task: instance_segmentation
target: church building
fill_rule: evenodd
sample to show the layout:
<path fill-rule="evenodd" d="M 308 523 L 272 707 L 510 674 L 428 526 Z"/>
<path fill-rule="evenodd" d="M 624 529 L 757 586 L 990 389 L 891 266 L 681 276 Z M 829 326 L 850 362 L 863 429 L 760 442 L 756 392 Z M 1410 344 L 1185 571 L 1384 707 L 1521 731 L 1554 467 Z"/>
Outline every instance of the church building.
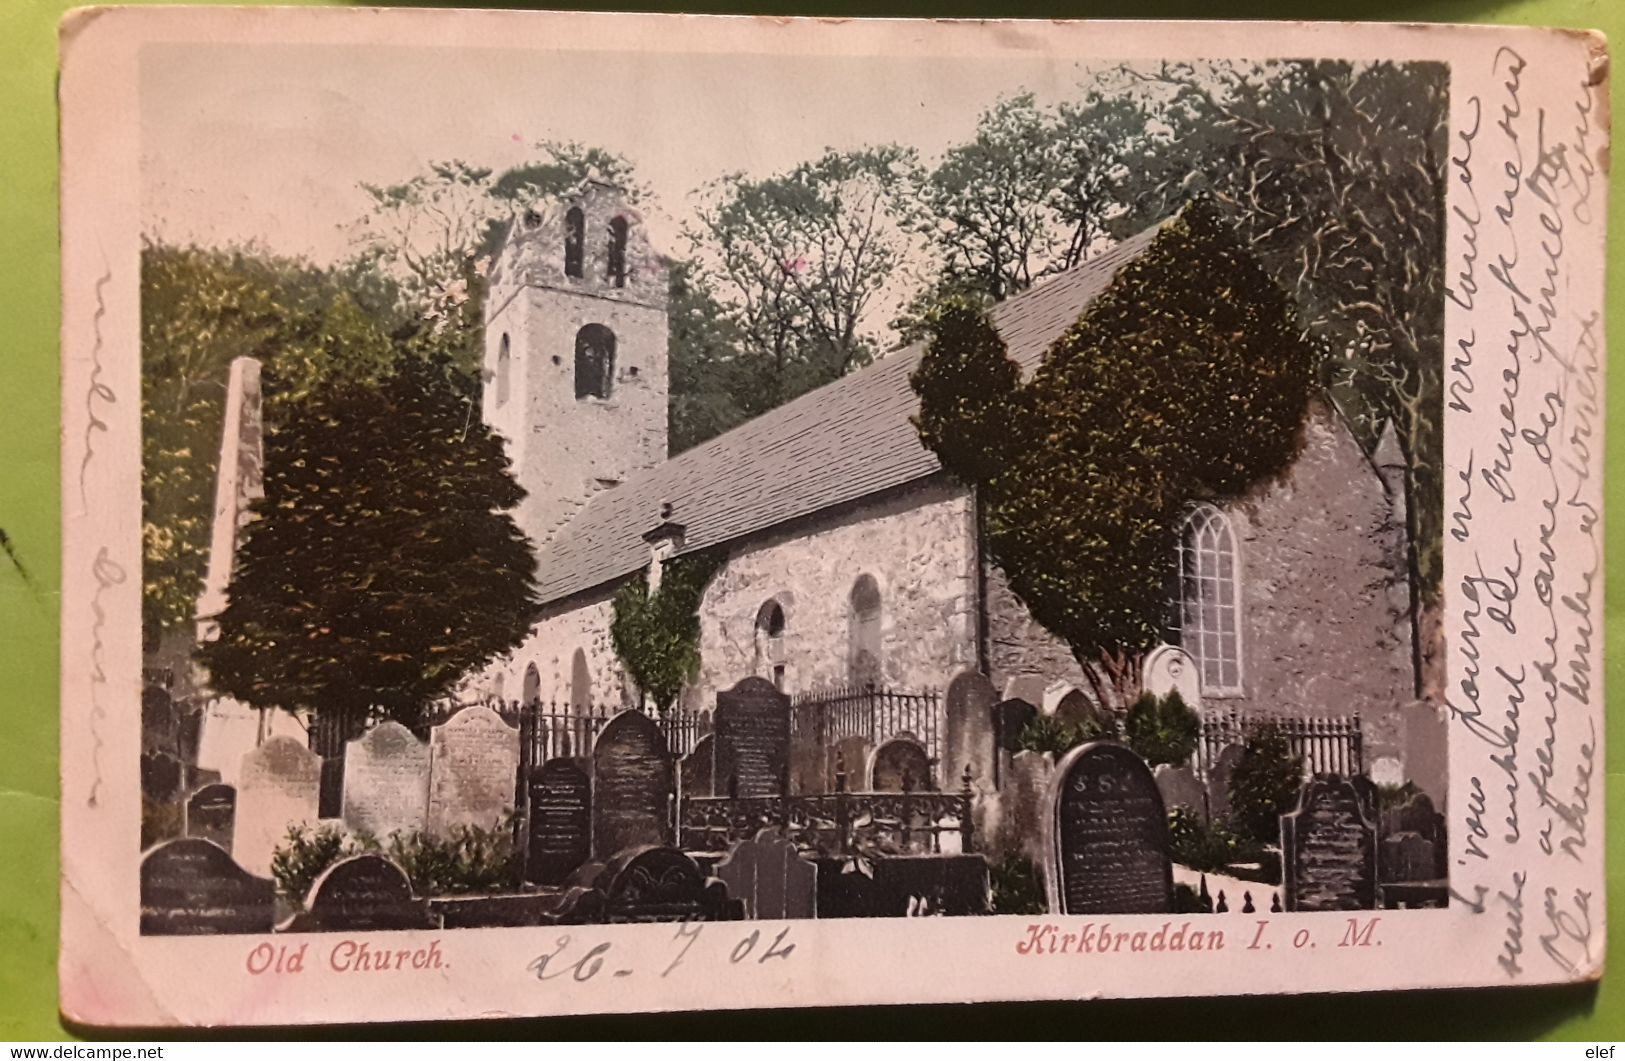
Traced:
<path fill-rule="evenodd" d="M 545 615 L 520 647 L 473 680 L 471 694 L 582 705 L 637 702 L 610 644 L 611 599 L 618 586 L 681 554 L 720 549 L 725 559 L 700 602 L 702 667 L 682 700 L 687 709 L 710 710 L 718 691 L 755 674 L 792 693 L 868 683 L 904 693 L 943 688 L 958 671 L 981 669 L 998 689 L 1036 702 L 1060 681 L 1087 688 L 1067 647 L 1032 620 L 981 548 L 974 495 L 942 469 L 909 422 L 918 402 L 908 382 L 923 350 L 903 349 L 667 460 L 667 262 L 651 248 L 640 217 L 613 187 L 593 183 L 579 197 L 519 217 L 491 270 L 486 312 L 484 418 L 505 436 L 526 499 L 516 516 L 535 544 Z M 1373 453 L 1364 450 L 1328 397 L 1312 399 L 1299 458 L 1289 473 L 1238 502 L 1189 512 L 1177 563 L 1181 574 L 1175 640 L 1195 665 L 1203 710 L 1317 718 L 1361 715 L 1370 759 L 1403 753 L 1403 708 L 1417 697 L 1403 461 L 1391 428 Z M 997 307 L 992 315 L 1013 359 L 1030 375 L 1046 350 L 1163 230 L 1157 225 Z"/>

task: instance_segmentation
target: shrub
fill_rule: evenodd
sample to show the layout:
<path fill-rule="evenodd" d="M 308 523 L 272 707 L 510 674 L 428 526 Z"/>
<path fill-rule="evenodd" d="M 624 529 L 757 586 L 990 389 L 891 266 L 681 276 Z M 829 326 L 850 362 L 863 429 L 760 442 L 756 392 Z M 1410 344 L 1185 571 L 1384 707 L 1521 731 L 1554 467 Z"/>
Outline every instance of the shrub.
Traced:
<path fill-rule="evenodd" d="M 1302 763 L 1300 758 L 1291 754 L 1286 736 L 1274 725 L 1264 725 L 1250 737 L 1231 777 L 1229 790 L 1232 819 L 1241 835 L 1262 843 L 1277 843 L 1279 836 L 1279 817 L 1294 807 L 1302 781 Z"/>
<path fill-rule="evenodd" d="M 1059 756 L 1074 747 L 1095 740 L 1118 740 L 1122 737 L 1114 717 L 1103 714 L 1093 714 L 1078 722 L 1070 722 L 1051 715 L 1039 714 L 1018 735 L 1017 743 L 1020 750 L 1046 752 Z"/>
<path fill-rule="evenodd" d="M 474 826 L 457 826 L 445 839 L 421 832 L 391 835 L 386 854 L 406 872 L 416 893 L 420 895 L 436 895 L 486 891 L 519 886 L 519 859 L 511 821 L 503 821 L 490 830 Z"/>
<path fill-rule="evenodd" d="M 142 851 L 160 842 L 181 836 L 183 831 L 183 804 L 176 802 L 153 801 L 143 796 L 142 801 L 141 833 L 140 842 Z"/>
<path fill-rule="evenodd" d="M 1041 914 L 1048 912 L 1048 903 L 1044 885 L 1039 871 L 1030 860 L 1017 856 L 1008 856 L 990 868 L 993 912 L 997 914 Z"/>
<path fill-rule="evenodd" d="M 1400 784 L 1384 784 L 1376 786 L 1378 797 L 1378 811 L 1384 811 L 1394 809 L 1404 805 L 1414 796 L 1420 793 L 1421 789 L 1412 781 L 1408 780 Z"/>
<path fill-rule="evenodd" d="M 315 880 L 332 864 L 354 854 L 377 851 L 378 847 L 370 836 L 349 834 L 335 825 L 308 826 L 303 824 L 290 825 L 284 841 L 272 854 L 271 871 L 279 893 L 286 901 L 301 909 Z"/>
<path fill-rule="evenodd" d="M 1150 765 L 1166 764 L 1177 767 L 1188 762 L 1196 750 L 1201 730 L 1200 717 L 1186 705 L 1177 690 L 1161 698 L 1149 693 L 1143 694 L 1129 710 L 1124 723 L 1125 743 Z"/>
<path fill-rule="evenodd" d="M 1267 875 L 1274 858 L 1264 845 L 1238 832 L 1230 820 L 1223 818 L 1206 821 L 1200 813 L 1185 807 L 1176 807 L 1169 812 L 1169 855 L 1172 860 L 1199 872 L 1211 872 L 1238 875 L 1234 868 L 1237 864 L 1257 862 L 1264 866 L 1263 874 Z"/>

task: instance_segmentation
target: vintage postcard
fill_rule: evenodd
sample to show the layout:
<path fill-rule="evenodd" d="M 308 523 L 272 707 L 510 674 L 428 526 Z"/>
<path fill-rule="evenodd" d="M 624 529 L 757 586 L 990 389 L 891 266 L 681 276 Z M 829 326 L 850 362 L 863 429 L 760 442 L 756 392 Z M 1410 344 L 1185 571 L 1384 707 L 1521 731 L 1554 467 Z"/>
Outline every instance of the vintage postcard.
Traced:
<path fill-rule="evenodd" d="M 1431 26 L 853 21 L 499 12 L 88 9 L 63 24 L 64 468 L 62 1000 L 67 1017 L 94 1025 L 251 1025 L 626 1011 L 1535 984 L 1596 978 L 1602 966 L 1602 282 L 1608 126 L 1604 43 L 1587 33 Z"/>

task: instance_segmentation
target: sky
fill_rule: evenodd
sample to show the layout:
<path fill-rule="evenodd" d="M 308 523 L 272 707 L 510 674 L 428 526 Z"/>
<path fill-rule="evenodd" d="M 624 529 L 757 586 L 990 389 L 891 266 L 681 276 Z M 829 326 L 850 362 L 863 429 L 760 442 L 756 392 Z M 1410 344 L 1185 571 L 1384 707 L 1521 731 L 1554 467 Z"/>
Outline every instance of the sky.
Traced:
<path fill-rule="evenodd" d="M 575 140 L 626 155 L 654 194 L 647 218 L 657 251 L 678 254 L 680 225 L 691 213 L 691 191 L 734 170 L 765 177 L 834 148 L 892 141 L 916 147 L 928 159 L 973 134 L 978 115 L 1001 96 L 1033 90 L 1044 103 L 1075 95 L 1088 72 L 1075 62 L 1034 55 L 927 58 L 644 53 L 638 54 L 460 48 L 190 44 L 161 44 L 143 50 L 141 80 L 143 232 L 169 243 L 248 244 L 325 263 L 345 257 L 351 243 L 345 227 L 368 208 L 359 182 L 392 183 L 409 178 L 431 160 L 458 158 L 500 169 L 536 154 L 531 146 L 544 139 Z"/>

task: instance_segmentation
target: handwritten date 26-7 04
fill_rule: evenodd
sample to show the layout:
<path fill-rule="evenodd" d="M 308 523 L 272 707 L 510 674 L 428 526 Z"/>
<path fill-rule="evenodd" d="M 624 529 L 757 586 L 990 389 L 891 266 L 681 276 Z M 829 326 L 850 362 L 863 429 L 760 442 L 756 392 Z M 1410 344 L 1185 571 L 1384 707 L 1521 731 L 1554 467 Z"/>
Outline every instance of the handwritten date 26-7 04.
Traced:
<path fill-rule="evenodd" d="M 613 944 L 604 941 L 591 946 L 573 945 L 572 937 L 567 934 L 559 937 L 552 951 L 535 957 L 526 967 L 540 981 L 550 981 L 566 977 L 581 983 L 591 981 L 608 967 L 611 977 L 621 978 L 633 975 L 636 970 L 630 967 L 615 967 Z M 745 963 L 766 964 L 775 959 L 788 959 L 795 950 L 795 944 L 788 942 L 790 927 L 786 926 L 770 937 L 759 927 L 736 935 L 720 931 L 712 933 L 713 937 L 721 936 L 727 960 L 732 966 Z M 683 922 L 678 925 L 673 941 L 673 953 L 659 973 L 662 978 L 668 976 L 683 963 L 702 934 L 705 922 Z"/>

